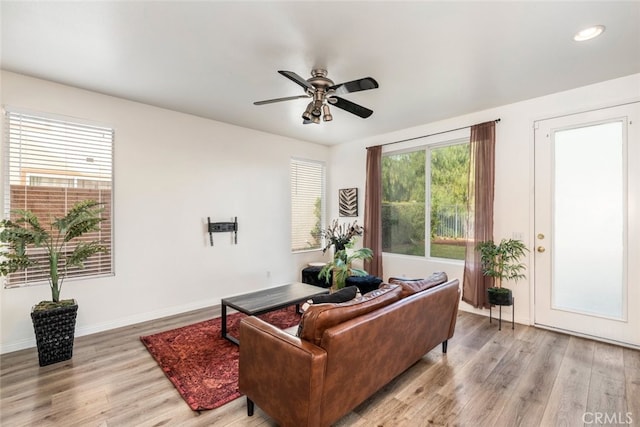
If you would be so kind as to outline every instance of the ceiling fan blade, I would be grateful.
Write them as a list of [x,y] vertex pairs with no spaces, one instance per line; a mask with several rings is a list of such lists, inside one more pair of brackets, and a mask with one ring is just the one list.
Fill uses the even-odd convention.
[[314,90],[316,89],[308,82],[303,78],[294,72],[290,71],[279,70],[278,73],[279,73],[284,76],[296,83],[305,89]]
[[362,118],[367,118],[373,114],[373,111],[369,109],[364,107],[342,98],[335,96],[327,98],[330,104],[344,110],[356,115]]
[[332,86],[327,89],[330,90],[335,90],[336,94],[341,94],[354,92],[372,89],[378,88],[379,86],[376,80],[370,77],[366,77],[360,79],[342,83],[337,84]]
[[272,99],[260,101],[257,101],[252,104],[256,105],[261,105],[279,102],[297,99],[304,98],[308,98],[311,96],[307,95],[297,95],[299,96],[294,96],[279,98]]

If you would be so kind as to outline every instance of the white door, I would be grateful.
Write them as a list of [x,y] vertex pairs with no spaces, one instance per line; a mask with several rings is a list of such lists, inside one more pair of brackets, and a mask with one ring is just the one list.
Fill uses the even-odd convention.
[[640,102],[630,104],[536,122],[535,139],[535,324],[542,326],[640,347],[640,131]]

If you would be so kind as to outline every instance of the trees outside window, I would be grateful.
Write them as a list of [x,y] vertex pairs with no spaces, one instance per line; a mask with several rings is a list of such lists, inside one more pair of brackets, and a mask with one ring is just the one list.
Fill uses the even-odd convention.
[[468,140],[430,147],[424,147],[407,152],[384,154],[382,170],[383,194],[382,218],[383,226],[383,251],[398,254],[462,260],[465,254],[464,240],[467,215],[467,185],[469,161]]
[[412,152],[384,155],[382,161],[383,200],[382,209],[382,241],[383,251],[398,254],[425,256],[425,168],[426,150],[420,150]]

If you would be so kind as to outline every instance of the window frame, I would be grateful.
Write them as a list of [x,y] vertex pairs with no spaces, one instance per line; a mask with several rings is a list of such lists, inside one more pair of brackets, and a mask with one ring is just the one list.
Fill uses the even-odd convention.
[[308,166],[312,166],[316,165],[320,167],[321,179],[320,187],[319,229],[322,230],[326,227],[326,187],[327,171],[326,162],[312,159],[296,157],[291,157],[289,163],[289,186],[290,190],[289,194],[290,206],[290,249],[292,254],[297,254],[322,250],[324,243],[324,239],[319,235],[318,246],[316,247],[295,249],[294,246],[294,201],[293,188],[294,184],[293,179],[293,168],[294,164],[299,164]]
[[403,146],[396,149],[383,149],[382,157],[387,156],[410,153],[420,151],[425,151],[425,206],[424,255],[414,255],[383,251],[384,256],[398,257],[407,257],[413,259],[423,259],[441,262],[448,262],[456,264],[464,264],[464,259],[448,258],[435,257],[431,255],[431,210],[432,204],[431,195],[431,171],[432,151],[441,148],[456,145],[470,144],[470,133],[468,129],[461,131],[448,133],[444,135],[438,135],[438,138],[428,137],[418,138],[417,141],[409,146]]
[[[95,190],[100,192],[100,198],[105,190],[109,193],[107,201],[108,208],[105,213],[108,219],[108,230],[99,230],[98,235],[105,235],[101,239],[108,248],[108,253],[93,255],[98,258],[88,262],[98,262],[95,265],[69,272],[64,281],[73,281],[115,276],[115,250],[114,195],[115,127],[107,124],[85,119],[44,112],[4,106],[2,121],[3,132],[0,147],[2,158],[0,181],[2,188],[2,218],[9,218],[12,210],[25,208],[37,210],[27,206],[12,206],[13,186],[38,189],[52,188],[66,193],[70,190],[79,192]],[[88,156],[86,162],[92,164],[99,155],[106,155],[107,169],[102,169],[99,174],[57,165],[47,165],[43,159],[50,159],[41,155],[30,164],[16,166],[11,151],[14,144],[18,144],[21,154],[25,149],[25,135],[22,130],[14,132],[15,120],[29,120],[35,128],[42,126],[34,135],[45,137],[52,150],[79,155],[96,154],[90,161]],[[34,278],[29,279],[29,272],[20,271],[1,278],[4,289],[11,289],[48,284],[48,280],[41,274],[32,274]],[[31,185],[32,177],[66,180],[73,185]],[[65,144],[81,146],[100,133],[105,137],[87,149],[70,150]],[[63,209],[65,214],[75,201],[73,194],[68,200],[61,201],[57,209]],[[75,140],[68,135],[79,129],[86,129],[88,134]],[[95,188],[85,188],[78,184],[83,180],[99,182]],[[62,136],[58,138],[59,146],[50,142],[56,139],[55,131],[61,131]],[[44,248],[30,248],[36,254],[42,252]],[[64,155],[60,160],[69,160],[72,156]],[[111,183],[108,188],[104,188],[103,182]],[[26,143],[27,150],[34,150]],[[41,219],[42,213],[35,212]],[[28,195],[25,203],[29,203]],[[34,144],[36,149],[41,148]]]

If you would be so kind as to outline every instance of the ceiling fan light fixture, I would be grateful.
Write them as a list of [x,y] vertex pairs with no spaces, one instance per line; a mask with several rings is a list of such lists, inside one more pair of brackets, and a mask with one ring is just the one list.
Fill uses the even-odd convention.
[[322,110],[323,102],[322,97],[321,99],[317,99],[312,103],[314,104],[313,106],[312,115],[319,117],[322,115]]
[[303,124],[314,123],[318,124],[322,121],[332,121],[333,117],[330,111],[329,104],[364,119],[370,117],[373,111],[341,97],[335,96],[377,88],[378,84],[371,76],[336,84],[328,78],[326,69],[312,69],[312,78],[306,79],[291,71],[279,70],[278,73],[297,84],[304,90],[305,94],[301,95],[277,98],[254,102],[254,105],[262,105],[302,98],[313,98],[302,114]]
[[584,29],[575,34],[573,38],[576,41],[585,41],[590,40],[602,34],[605,30],[605,26],[601,25],[596,25]]
[[326,104],[324,104],[323,107],[323,119],[326,123],[326,121],[331,121],[333,118],[330,112],[329,106]]
[[310,102],[305,110],[302,115],[303,120],[311,121],[312,120],[312,116],[313,106],[314,108],[313,102]]

